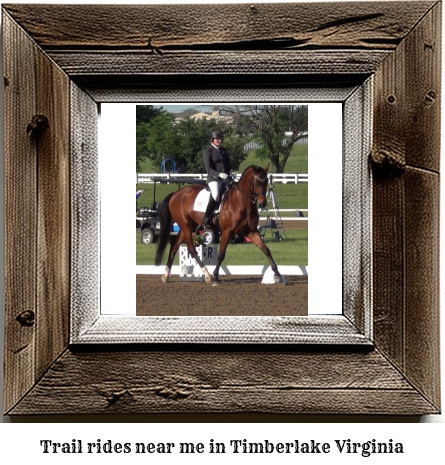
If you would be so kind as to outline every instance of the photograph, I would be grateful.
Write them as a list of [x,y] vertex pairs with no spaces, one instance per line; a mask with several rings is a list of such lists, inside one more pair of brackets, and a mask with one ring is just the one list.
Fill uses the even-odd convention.
[[308,106],[300,104],[290,105],[215,105],[136,105],[136,315],[209,316],[308,316]]

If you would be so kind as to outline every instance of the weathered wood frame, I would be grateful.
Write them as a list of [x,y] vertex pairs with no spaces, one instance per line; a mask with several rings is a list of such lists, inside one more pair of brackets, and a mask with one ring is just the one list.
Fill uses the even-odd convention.
[[[256,317],[225,316],[218,318],[213,316],[169,317],[162,316],[146,318],[128,315],[115,305],[108,313],[100,296],[104,291],[98,284],[100,273],[99,195],[84,195],[85,184],[99,192],[96,141],[94,131],[89,139],[84,136],[83,127],[97,127],[97,105],[92,105],[87,112],[76,86],[72,92],[72,145],[71,168],[72,175],[71,210],[83,213],[72,222],[71,235],[71,315],[70,344],[139,343],[274,343],[372,345],[372,283],[371,210],[372,201],[371,176],[368,158],[371,149],[372,77],[363,83],[334,89],[327,88],[311,89],[282,88],[278,93],[280,102],[311,101],[336,102],[342,104],[343,120],[343,177],[338,180],[343,189],[343,197],[348,200],[343,206],[343,259],[338,266],[348,278],[343,285],[343,300],[336,303],[341,311],[340,315],[329,315],[331,308],[317,308],[319,315],[305,318],[292,316],[279,317],[263,315]],[[264,101],[277,99],[277,90],[266,87],[243,90],[243,98]],[[152,90],[144,100],[147,104],[152,100],[158,103],[170,97],[171,89]],[[233,99],[231,90],[219,89],[212,92],[219,102]],[[206,101],[206,90],[196,89],[193,93],[189,92],[188,97],[192,101]],[[86,143],[90,148],[88,157],[84,157],[79,147]],[[288,304],[288,308],[280,308],[291,316],[295,309]],[[281,305],[278,289],[276,305]],[[270,80],[262,78],[261,82],[264,86]],[[341,199],[337,209],[342,213]]]
[[[211,12],[203,5],[172,6],[96,5],[3,5],[5,118],[5,370],[4,411],[11,415],[63,413],[326,413],[418,414],[440,411],[438,251],[439,241],[439,166],[441,19],[441,2],[289,4],[212,5]],[[72,172],[72,156],[94,165],[95,127],[75,122],[82,107],[83,114],[96,114],[98,102],[137,100],[164,89],[179,90],[179,100],[195,89],[232,88],[242,100],[243,90],[258,85],[272,89],[358,87],[372,78],[372,146],[369,159],[373,169],[372,264],[372,313],[354,312],[354,339],[346,338],[341,346],[329,338],[319,345],[188,345],[70,344],[70,301],[82,283],[72,280],[72,263],[88,258],[89,250],[77,250],[72,238],[90,231],[98,212],[81,209],[82,200],[95,195],[94,184],[84,182],[81,172]],[[70,206],[72,180],[83,186],[77,208]],[[333,328],[326,321],[323,327],[314,328],[315,339]],[[366,345],[357,342],[357,334],[367,338]],[[91,305],[91,296],[82,294],[86,305]],[[359,296],[354,308],[361,308]],[[73,233],[80,223],[84,229]]]

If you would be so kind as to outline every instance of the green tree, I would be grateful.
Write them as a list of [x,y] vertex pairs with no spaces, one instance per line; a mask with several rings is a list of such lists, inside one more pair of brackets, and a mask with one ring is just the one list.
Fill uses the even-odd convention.
[[137,105],[136,108],[136,170],[138,173],[141,169],[141,163],[148,157],[149,153],[146,144],[149,133],[149,123],[160,114],[163,112],[162,108],[158,109],[151,105]]
[[178,165],[181,172],[198,173],[204,172],[203,153],[209,141],[209,133],[213,128],[215,124],[214,120],[184,118],[175,126],[176,136],[177,151],[175,160]]
[[262,159],[269,160],[275,173],[282,173],[294,145],[298,140],[305,136],[308,130],[308,109],[307,105],[255,105],[251,106],[243,106],[225,107],[225,111],[232,112],[238,133],[243,134],[246,138],[250,134],[251,138],[256,140],[260,144],[260,148],[256,152],[257,156]]
[[167,112],[165,112],[160,114],[147,125],[147,136],[145,142],[145,147],[147,156],[155,165],[160,166],[163,159],[168,158],[175,158],[174,153],[176,143],[174,131],[174,115]]
[[149,155],[148,148],[146,144],[148,139],[149,133],[149,123],[141,123],[136,126],[136,172],[141,172],[141,164]]
[[238,133],[235,125],[226,125],[225,129],[223,129],[224,139],[222,145],[227,151],[230,159],[233,170],[238,170],[240,165],[246,158],[248,153],[244,148],[250,137]]
[[[174,159],[179,172],[200,173],[205,171],[203,154],[210,142],[209,133],[218,126],[215,120],[185,118],[176,123],[173,113],[162,112],[145,127],[140,139],[143,144],[143,153],[159,167],[163,159],[170,158]],[[227,135],[223,144],[228,151],[234,169],[236,170],[247,155],[244,150],[244,139],[238,136],[230,127],[221,128]]]
[[139,125],[141,123],[148,123],[153,119],[160,113],[163,111],[162,108],[156,108],[152,105],[137,105],[136,108],[136,125]]

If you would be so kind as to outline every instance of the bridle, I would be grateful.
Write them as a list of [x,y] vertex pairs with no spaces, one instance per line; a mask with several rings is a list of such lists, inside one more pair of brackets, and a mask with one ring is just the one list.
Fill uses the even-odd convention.
[[256,203],[259,194],[255,191],[254,182],[255,177],[261,183],[267,180],[267,173],[263,172],[266,175],[262,178],[255,174],[253,175],[251,180],[250,185],[251,192],[247,192],[243,190],[239,187],[238,183],[234,184],[234,185],[237,189],[239,191],[245,196],[253,203]]

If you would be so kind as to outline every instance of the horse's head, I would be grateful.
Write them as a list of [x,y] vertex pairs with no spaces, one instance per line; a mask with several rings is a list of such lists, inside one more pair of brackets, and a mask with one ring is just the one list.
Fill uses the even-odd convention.
[[252,166],[252,172],[251,187],[255,197],[257,198],[258,205],[261,209],[265,207],[267,203],[266,195],[267,193],[268,177],[267,173],[269,168],[269,163],[264,169],[260,167],[256,166]]

